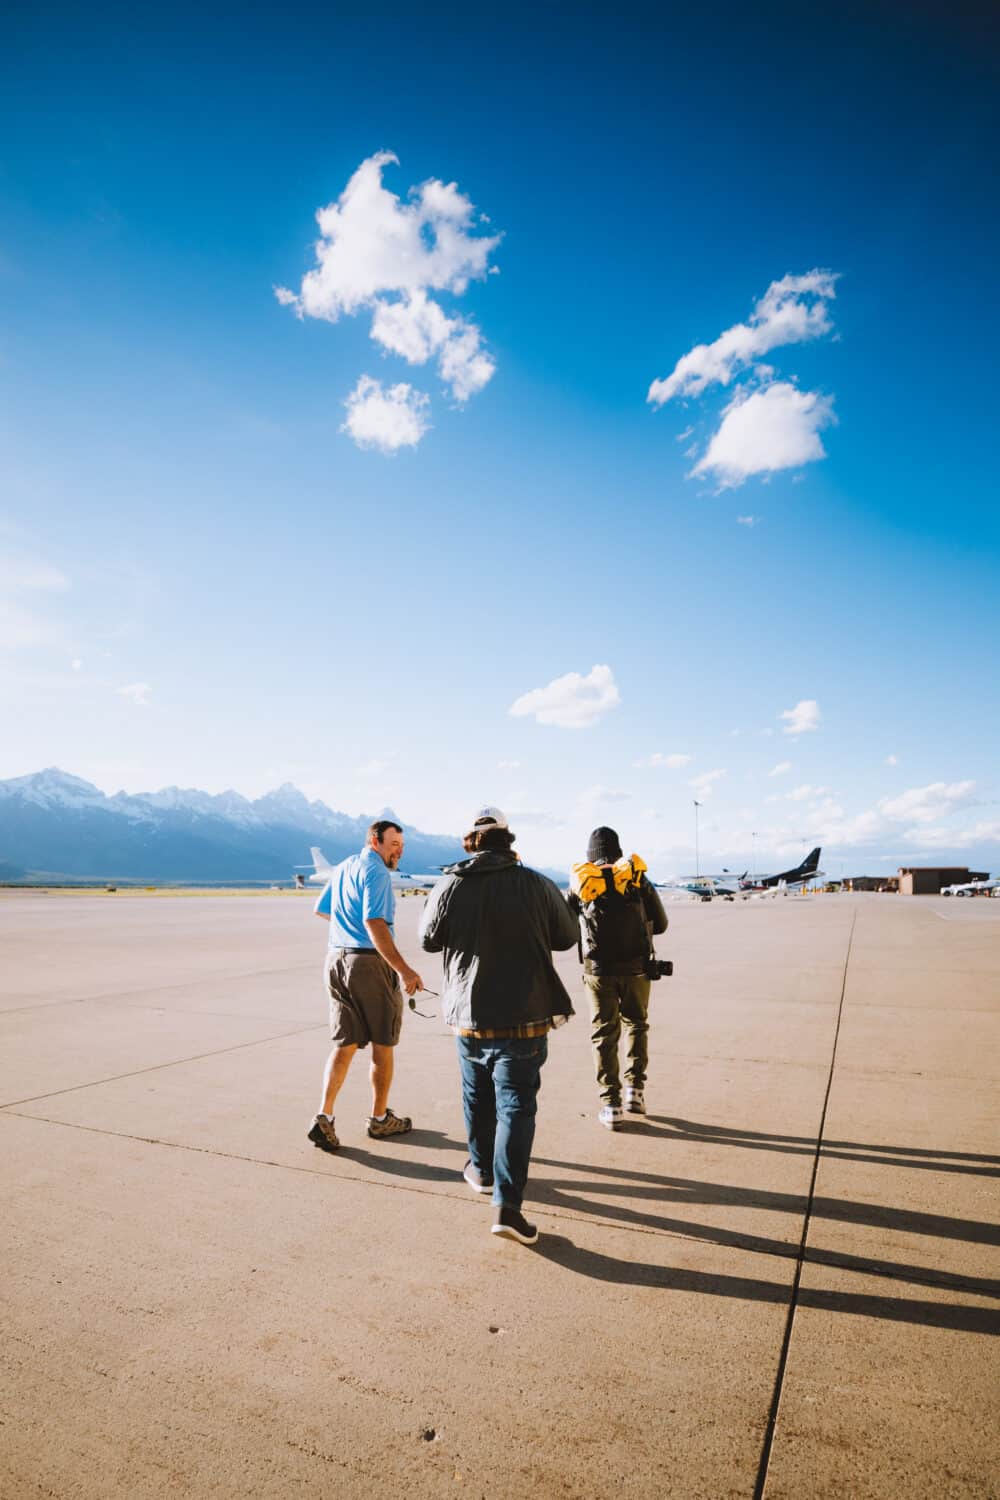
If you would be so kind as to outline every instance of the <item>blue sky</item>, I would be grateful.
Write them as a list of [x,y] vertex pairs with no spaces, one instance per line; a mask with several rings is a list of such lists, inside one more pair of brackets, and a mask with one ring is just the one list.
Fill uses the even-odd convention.
[[[350,813],[392,806],[429,831],[456,830],[481,801],[508,809],[527,858],[565,863],[596,823],[609,822],[663,874],[693,868],[693,798],[700,798],[702,865],[781,862],[821,842],[834,874],[947,858],[1000,866],[996,636],[999,524],[995,448],[997,45],[974,10],[889,6],[624,9],[616,18],[514,9],[482,20],[442,8],[343,18],[322,7],[176,7],[160,12],[39,6],[14,22],[0,93],[0,363],[3,502],[2,777],[57,763],[113,792],[176,784],[257,794],[286,779]],[[315,213],[333,205],[336,233],[321,240]],[[317,282],[317,242],[336,252]]]

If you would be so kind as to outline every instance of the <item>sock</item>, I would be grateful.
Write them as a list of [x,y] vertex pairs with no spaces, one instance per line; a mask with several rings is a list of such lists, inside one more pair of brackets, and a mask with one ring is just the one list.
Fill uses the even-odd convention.
[[331,1114],[327,1114],[323,1112],[319,1112],[317,1118],[325,1119],[330,1121],[332,1123],[335,1117]]
[[382,1114],[377,1116],[372,1117],[376,1122],[380,1123],[384,1122],[387,1117],[388,1110]]

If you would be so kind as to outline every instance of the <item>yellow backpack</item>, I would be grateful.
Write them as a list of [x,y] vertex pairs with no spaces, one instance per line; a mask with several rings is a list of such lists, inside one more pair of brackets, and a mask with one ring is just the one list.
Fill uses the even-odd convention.
[[[580,862],[571,867],[570,889],[578,896],[582,903],[587,904],[594,900],[606,890],[605,869],[591,862]],[[618,860],[612,867],[614,885],[619,894],[624,895],[629,885],[638,884],[640,876],[647,870],[646,863],[634,852],[629,857]]]

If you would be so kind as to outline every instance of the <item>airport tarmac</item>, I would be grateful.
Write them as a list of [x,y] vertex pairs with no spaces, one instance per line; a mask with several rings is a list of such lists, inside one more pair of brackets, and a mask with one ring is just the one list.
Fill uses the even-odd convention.
[[[998,1474],[1000,901],[841,895],[670,906],[671,931],[657,943],[677,972],[653,988],[648,1123],[612,1135],[598,1126],[585,1004],[575,952],[557,960],[579,1014],[550,1040],[527,1206],[543,1235],[532,1249],[490,1235],[491,1209],[461,1181],[465,1151],[453,1041],[440,1021],[406,1016],[392,1103],[415,1120],[413,1135],[380,1143],[366,1138],[367,1070],[357,1061],[337,1107],[341,1153],[325,1156],[306,1141],[328,1045],[320,967],[326,928],[311,916],[311,897],[1,893],[0,1140],[4,1253],[0,1497],[28,1497],[459,1496],[560,1500],[1000,1496]],[[419,897],[399,901],[397,939],[433,989],[440,989],[439,960],[414,954]]]

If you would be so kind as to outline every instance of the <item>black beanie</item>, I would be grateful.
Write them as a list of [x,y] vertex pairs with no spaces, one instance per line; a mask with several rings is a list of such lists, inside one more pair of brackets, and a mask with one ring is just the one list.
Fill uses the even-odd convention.
[[616,831],[608,827],[599,827],[592,832],[589,839],[587,849],[587,857],[590,862],[597,864],[610,864],[622,858],[622,851]]

